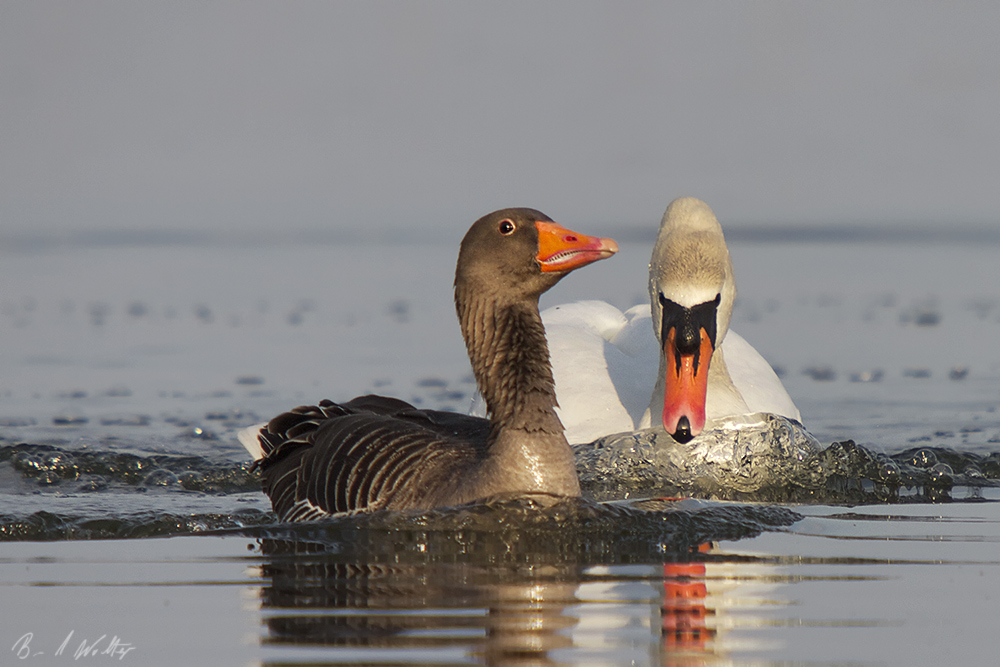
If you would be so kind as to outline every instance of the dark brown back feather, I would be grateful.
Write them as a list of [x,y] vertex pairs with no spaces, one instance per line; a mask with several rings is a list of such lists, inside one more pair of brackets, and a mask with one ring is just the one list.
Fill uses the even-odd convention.
[[450,481],[476,464],[486,455],[489,424],[487,420],[453,413],[418,409],[399,399],[369,395],[341,404],[325,401],[316,406],[302,406],[274,418],[258,436],[266,455],[257,464],[262,474],[263,487],[281,521],[304,521],[338,513],[412,506],[417,488],[426,496],[428,489],[445,488]]

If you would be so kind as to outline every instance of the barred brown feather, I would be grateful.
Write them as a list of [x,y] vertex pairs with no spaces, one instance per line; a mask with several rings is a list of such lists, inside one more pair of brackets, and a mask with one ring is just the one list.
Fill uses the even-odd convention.
[[325,400],[316,406],[302,406],[274,418],[259,435],[266,456],[256,463],[262,473],[263,487],[280,519],[291,521],[310,520],[349,512],[408,506],[414,486],[440,485],[477,463],[485,454],[489,423],[485,420],[452,413],[420,410],[403,401],[379,396],[363,396],[342,405]]

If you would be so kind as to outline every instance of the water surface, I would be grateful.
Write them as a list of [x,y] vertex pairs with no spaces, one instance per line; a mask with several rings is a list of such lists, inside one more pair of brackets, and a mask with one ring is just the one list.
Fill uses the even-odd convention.
[[[97,244],[0,250],[0,329],[6,342],[0,360],[0,573],[6,619],[0,645],[12,662],[27,648],[34,664],[62,664],[89,641],[102,659],[143,664],[351,663],[768,664],[977,664],[989,658],[990,632],[999,614],[997,464],[1000,450],[1000,354],[996,347],[1000,310],[992,243],[824,239],[774,246],[752,236],[732,243],[740,294],[732,325],[779,368],[808,428],[822,446],[849,440],[879,461],[892,460],[928,477],[943,464],[951,473],[882,492],[873,480],[857,476],[818,499],[741,496],[736,503],[707,500],[575,504],[551,513],[507,505],[347,520],[320,527],[276,526],[234,432],[296,405],[378,391],[434,408],[466,409],[474,392],[449,293],[456,248],[435,243],[207,244]],[[624,308],[644,299],[648,242],[623,242],[620,256],[571,275],[544,298],[543,306],[579,298],[600,298]]]

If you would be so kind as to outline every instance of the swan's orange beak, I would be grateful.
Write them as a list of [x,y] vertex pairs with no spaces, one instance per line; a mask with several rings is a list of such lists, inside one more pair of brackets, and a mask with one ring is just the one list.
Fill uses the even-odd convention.
[[663,350],[666,361],[666,372],[663,417],[663,426],[678,442],[685,443],[689,441],[703,430],[706,419],[706,404],[709,366],[714,347],[711,338],[704,328],[699,329],[700,343],[697,354],[681,354],[675,344],[677,329],[672,327],[667,335]]
[[539,251],[536,256],[542,272],[567,272],[613,255],[619,250],[615,241],[609,238],[592,237],[571,231],[554,222],[536,221]]

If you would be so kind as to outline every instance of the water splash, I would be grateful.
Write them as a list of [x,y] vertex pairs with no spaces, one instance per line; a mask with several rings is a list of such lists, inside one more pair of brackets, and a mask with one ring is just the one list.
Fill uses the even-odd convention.
[[250,509],[228,513],[219,513],[184,515],[155,511],[95,517],[62,514],[45,511],[38,511],[26,517],[0,515],[0,541],[37,541],[147,538],[206,533],[271,523],[275,520],[272,514]]
[[66,450],[51,445],[19,444],[0,448],[0,464],[8,462],[26,483],[39,487],[57,487],[63,491],[87,492],[112,490],[124,487],[145,488],[172,488],[205,493],[235,493],[260,490],[259,474],[250,470],[251,462],[222,462],[195,455],[161,455],[143,456],[131,453],[102,450]]
[[688,500],[681,504],[656,501],[629,503],[602,503],[584,498],[563,499],[553,504],[530,498],[514,498],[426,511],[380,512],[340,518],[313,524],[287,524],[263,526],[253,531],[273,557],[276,553],[325,552],[337,561],[392,564],[478,562],[517,564],[530,557],[531,563],[615,563],[645,562],[671,554],[686,553],[704,543],[721,540],[737,540],[793,524],[803,517],[786,507],[716,504]]
[[[544,502],[537,498],[509,499],[431,511],[372,513],[335,520],[317,529],[396,535],[435,533],[490,535],[501,542],[520,539],[551,540],[553,535],[570,535],[572,544],[606,545],[607,549],[636,538],[635,549],[666,548],[712,539],[734,539],[793,520],[794,513],[778,507],[715,506],[707,508],[647,499],[681,497],[748,502],[861,503],[952,501],[956,488],[965,487],[972,501],[983,488],[1000,487],[1000,452],[984,456],[942,448],[919,447],[886,456],[846,440],[824,448],[796,422],[764,414],[720,424],[682,446],[663,431],[652,430],[608,437],[577,449],[578,470],[587,500]],[[63,449],[52,445],[22,444],[0,447],[0,472],[7,511],[0,516],[0,540],[118,539],[266,528],[262,536],[315,529],[278,526],[249,462],[182,454],[145,455],[108,449]]]
[[832,444],[825,448],[797,422],[770,414],[756,414],[726,419],[682,446],[661,428],[613,435],[576,448],[577,466],[586,495],[603,500],[647,496],[684,496],[743,501],[822,503],[859,503],[951,500],[951,490],[958,485],[973,490],[1000,486],[1000,453],[985,456],[932,447],[910,449],[891,455],[872,451],[849,440]]

